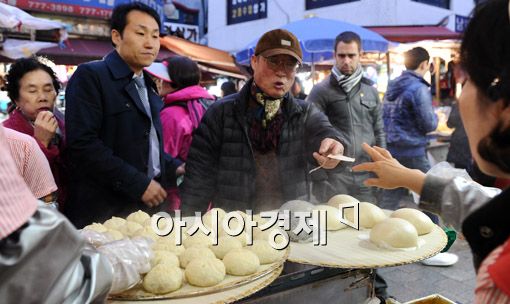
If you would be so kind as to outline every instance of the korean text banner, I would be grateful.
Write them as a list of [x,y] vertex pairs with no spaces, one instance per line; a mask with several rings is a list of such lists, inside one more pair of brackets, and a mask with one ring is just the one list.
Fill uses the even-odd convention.
[[227,0],[227,25],[230,25],[250,21],[267,18],[267,0]]

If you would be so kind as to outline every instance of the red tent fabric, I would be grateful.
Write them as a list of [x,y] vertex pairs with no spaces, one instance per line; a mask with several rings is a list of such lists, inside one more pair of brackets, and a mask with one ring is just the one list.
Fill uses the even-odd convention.
[[367,28],[378,33],[388,40],[395,42],[405,43],[409,42],[413,42],[425,40],[436,40],[459,39],[461,38],[461,34],[452,31],[445,27],[439,26],[371,26]]
[[[78,39],[69,39],[69,45],[65,48],[56,47],[43,49],[36,54],[46,56],[57,64],[76,65],[93,60],[97,60],[102,58],[114,49],[110,40],[100,40]],[[163,47],[161,47],[158,57],[159,60],[166,58],[173,54]]]
[[181,56],[186,56],[198,63],[201,69],[214,73],[222,74],[238,78],[246,78],[242,71],[236,66],[233,56],[228,53],[228,52],[191,42],[187,40],[173,36],[165,36],[160,39],[162,49],[165,48],[174,53]]

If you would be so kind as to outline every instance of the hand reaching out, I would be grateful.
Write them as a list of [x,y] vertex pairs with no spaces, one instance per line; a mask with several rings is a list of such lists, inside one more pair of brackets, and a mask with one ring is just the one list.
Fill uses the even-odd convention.
[[422,188],[425,180],[425,175],[422,171],[407,168],[400,164],[397,160],[393,158],[388,150],[376,146],[372,147],[365,143],[363,145],[364,151],[370,156],[373,161],[357,165],[352,168],[354,172],[367,171],[375,173],[378,177],[365,180],[364,184],[368,186],[374,186],[387,189],[392,189],[402,187],[408,188],[417,193],[421,193]]

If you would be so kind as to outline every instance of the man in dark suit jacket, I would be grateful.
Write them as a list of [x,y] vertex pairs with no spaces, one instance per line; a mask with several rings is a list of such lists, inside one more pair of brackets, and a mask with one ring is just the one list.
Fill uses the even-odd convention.
[[101,222],[113,216],[126,216],[130,213],[140,209],[152,213],[164,210],[166,194],[165,187],[175,183],[176,174],[183,170],[180,162],[163,153],[162,145],[162,134],[159,113],[162,106],[162,102],[150,77],[144,73],[143,68],[150,65],[156,57],[160,49],[159,36],[160,21],[156,12],[143,4],[135,2],[118,6],[113,10],[111,24],[112,43],[116,49],[101,60],[80,65],[68,83],[66,94],[66,128],[69,152],[70,178],[69,193],[65,208],[66,215],[79,228],[96,221]]

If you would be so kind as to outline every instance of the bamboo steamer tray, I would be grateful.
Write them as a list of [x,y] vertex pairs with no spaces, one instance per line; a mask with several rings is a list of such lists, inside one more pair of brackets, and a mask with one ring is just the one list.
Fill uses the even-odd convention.
[[118,304],[139,303],[140,301],[149,300],[151,304],[165,304],[169,303],[176,304],[194,304],[199,303],[204,304],[229,303],[234,302],[251,295],[271,284],[275,279],[279,277],[283,269],[283,265],[280,265],[268,273],[250,282],[247,282],[243,285],[238,286],[238,287],[206,294],[183,298],[165,299],[145,299],[129,300],[125,299],[121,300],[109,300],[108,304]]
[[[173,300],[188,298],[195,303],[206,303],[197,299],[209,295],[226,292],[225,294],[230,296],[237,295],[241,298],[249,295],[268,285],[281,273],[281,267],[289,255],[289,248],[287,248],[285,254],[279,261],[269,264],[261,265],[256,273],[248,276],[233,276],[227,274],[222,282],[216,285],[209,287],[197,287],[184,282],[182,287],[174,292],[158,295],[150,293],[144,290],[141,283],[132,288],[122,293],[108,296],[110,300],[130,301],[157,300],[167,300],[172,299],[172,303],[182,303]],[[258,289],[254,289],[253,287],[266,282],[268,279],[274,277],[272,280]],[[244,288],[247,283],[253,288]],[[259,282],[259,284],[250,284],[254,282]],[[274,275],[277,271],[278,275]],[[232,290],[229,292],[225,291]],[[249,293],[252,289],[253,291]]]
[[290,242],[290,248],[289,261],[300,263],[327,267],[346,268],[378,268],[396,266],[407,264],[414,263],[432,256],[440,252],[447,245],[447,237],[443,230],[438,226],[434,224],[434,229],[428,234],[417,237],[422,245],[418,248],[414,250],[393,250],[380,248],[371,243],[368,239],[361,239],[360,235],[367,236],[371,230],[357,230],[349,227],[338,231],[327,231],[327,245],[323,246],[314,246],[313,243],[300,243]]

